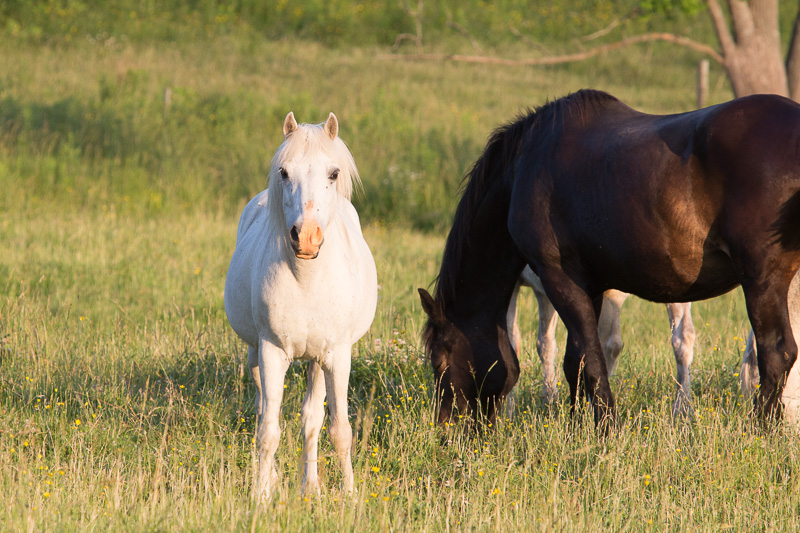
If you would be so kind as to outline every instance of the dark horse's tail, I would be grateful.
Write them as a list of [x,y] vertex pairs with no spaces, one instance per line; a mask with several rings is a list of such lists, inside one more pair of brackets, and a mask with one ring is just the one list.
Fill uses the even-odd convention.
[[800,250],[800,190],[794,193],[782,206],[777,220],[773,225],[775,239],[786,251],[795,251]]

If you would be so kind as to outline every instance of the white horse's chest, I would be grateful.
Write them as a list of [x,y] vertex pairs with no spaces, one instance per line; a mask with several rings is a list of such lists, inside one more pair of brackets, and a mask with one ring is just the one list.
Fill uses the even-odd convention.
[[357,313],[357,302],[361,299],[354,271],[343,264],[335,283],[330,283],[330,279],[308,271],[299,277],[285,263],[270,265],[270,275],[262,279],[254,311],[261,335],[267,337],[294,359],[316,359],[329,351],[333,346],[352,342],[354,318]]

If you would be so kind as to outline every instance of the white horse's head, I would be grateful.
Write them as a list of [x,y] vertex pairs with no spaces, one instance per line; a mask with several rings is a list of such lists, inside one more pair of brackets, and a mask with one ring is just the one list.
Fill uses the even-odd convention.
[[273,158],[270,171],[269,196],[276,211],[282,212],[288,239],[296,256],[301,259],[316,259],[323,242],[326,229],[330,221],[335,217],[339,198],[350,199],[354,183],[358,185],[359,179],[355,163],[346,145],[338,136],[338,120],[332,112],[325,123],[316,125],[304,124],[298,125],[292,112],[285,117],[283,129],[285,139]]

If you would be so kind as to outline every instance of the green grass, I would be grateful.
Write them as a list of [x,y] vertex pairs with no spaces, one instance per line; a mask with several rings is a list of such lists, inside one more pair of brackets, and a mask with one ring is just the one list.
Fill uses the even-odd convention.
[[624,352],[613,382],[623,423],[615,436],[599,440],[586,413],[572,421],[564,389],[561,404],[550,412],[539,400],[540,369],[534,353],[535,304],[530,292],[522,296],[523,372],[516,394],[517,411],[480,437],[467,437],[451,429],[451,444],[442,446],[431,405],[432,374],[418,344],[423,315],[414,290],[432,280],[438,266],[443,237],[370,224],[365,231],[379,266],[380,300],[374,328],[354,349],[350,404],[356,439],[354,459],[358,492],[350,499],[338,492],[339,474],[327,435],[321,441],[323,495],[306,500],[299,492],[300,407],[305,387],[303,365],[293,366],[287,374],[279,462],[284,480],[276,499],[260,509],[249,500],[253,469],[253,389],[244,368],[245,349],[226,324],[221,291],[235,233],[236,218],[195,215],[162,216],[157,219],[99,213],[87,215],[40,211],[0,225],[0,276],[4,288],[0,306],[0,490],[9,512],[0,517],[2,530],[78,529],[239,530],[255,527],[276,529],[441,530],[610,528],[633,530],[797,529],[800,496],[793,480],[800,456],[797,437],[785,428],[763,433],[753,424],[739,394],[736,373],[748,325],[740,292],[693,306],[698,332],[693,379],[695,421],[672,420],[673,366],[664,306],[631,299],[623,309]]
[[[365,48],[343,51],[295,40],[265,41],[224,36],[208,42],[103,45],[85,40],[68,46],[39,46],[12,39],[0,39],[0,183],[8,194],[0,198],[0,207],[50,205],[91,210],[106,209],[125,214],[216,212],[236,215],[246,200],[263,187],[269,162],[282,139],[281,126],[284,115],[292,109],[300,121],[320,122],[333,110],[340,120],[342,137],[351,147],[364,182],[364,195],[356,199],[358,211],[368,220],[440,231],[448,227],[461,177],[479,155],[490,132],[526,109],[584,87],[605,89],[635,107],[652,112],[674,112],[693,108],[696,55],[667,45],[644,46],[582,64],[542,68],[513,68],[443,63],[418,63],[380,59],[388,50]],[[721,71],[713,70],[711,101],[726,100],[730,94]],[[518,45],[503,50],[508,56],[530,53]],[[164,106],[166,90],[171,91],[170,106]]]

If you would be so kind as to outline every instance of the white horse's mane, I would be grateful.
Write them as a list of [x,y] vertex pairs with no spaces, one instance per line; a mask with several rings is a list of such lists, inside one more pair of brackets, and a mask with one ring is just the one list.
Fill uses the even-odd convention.
[[[272,189],[274,183],[280,183],[279,169],[285,161],[301,156],[306,153],[317,153],[322,152],[338,162],[340,172],[336,184],[337,193],[349,201],[352,197],[353,189],[362,186],[355,162],[345,142],[338,136],[332,140],[324,130],[323,124],[303,124],[298,125],[297,129],[288,135],[275,154],[272,160],[269,175],[269,189]],[[271,194],[271,196],[281,198],[279,194]]]

